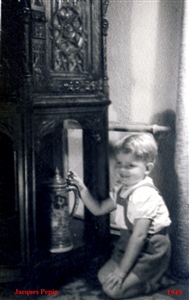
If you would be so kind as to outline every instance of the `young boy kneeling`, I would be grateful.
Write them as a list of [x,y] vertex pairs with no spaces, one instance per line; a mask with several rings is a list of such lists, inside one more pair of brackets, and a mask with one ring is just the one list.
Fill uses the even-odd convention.
[[156,289],[163,284],[173,283],[173,281],[168,281],[165,275],[169,265],[171,250],[170,240],[168,234],[168,229],[171,223],[169,216],[168,210],[164,201],[154,185],[153,181],[149,176],[154,166],[157,154],[157,145],[152,135],[147,133],[140,133],[127,136],[115,145],[115,169],[117,177],[117,182],[110,194],[110,198],[100,202],[92,196],[81,179],[73,171],[73,184],[77,185],[80,191],[81,197],[87,208],[95,215],[102,215],[110,212],[116,209],[116,223],[121,229],[121,237],[114,250],[111,258],[100,270],[98,274],[98,278],[105,293],[113,299],[119,299],[132,297],[138,295],[146,294]]

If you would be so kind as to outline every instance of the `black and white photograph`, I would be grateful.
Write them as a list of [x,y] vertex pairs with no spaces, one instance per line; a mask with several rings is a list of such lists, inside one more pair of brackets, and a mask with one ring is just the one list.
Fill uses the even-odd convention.
[[113,299],[154,300],[189,300],[189,61],[189,0],[0,0],[0,300],[109,300]]

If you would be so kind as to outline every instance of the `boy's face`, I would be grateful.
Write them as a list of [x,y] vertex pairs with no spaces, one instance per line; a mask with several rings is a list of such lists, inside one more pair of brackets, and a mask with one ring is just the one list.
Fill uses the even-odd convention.
[[120,152],[116,154],[115,163],[115,168],[117,171],[118,182],[128,187],[134,185],[138,183],[145,178],[145,176],[149,174],[151,169],[147,163],[141,160],[137,159],[135,155],[132,153],[128,153],[128,154],[121,152]]

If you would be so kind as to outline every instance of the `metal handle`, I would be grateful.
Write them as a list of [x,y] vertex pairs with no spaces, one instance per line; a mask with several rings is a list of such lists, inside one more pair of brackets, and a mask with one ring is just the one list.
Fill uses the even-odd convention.
[[70,214],[70,216],[73,216],[77,209],[79,204],[79,190],[77,186],[73,185],[72,186],[68,186],[67,189],[68,192],[73,191],[75,196],[74,204],[72,210]]

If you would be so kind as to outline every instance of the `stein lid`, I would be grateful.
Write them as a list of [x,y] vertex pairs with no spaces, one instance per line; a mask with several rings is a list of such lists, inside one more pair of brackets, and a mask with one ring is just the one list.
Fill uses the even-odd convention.
[[50,187],[54,188],[57,187],[66,187],[67,185],[67,181],[61,177],[60,173],[57,167],[55,170],[55,173],[54,177],[47,181],[46,184],[47,185]]

